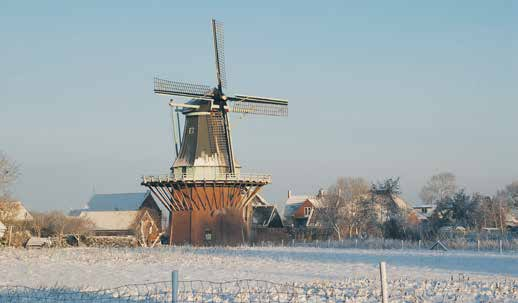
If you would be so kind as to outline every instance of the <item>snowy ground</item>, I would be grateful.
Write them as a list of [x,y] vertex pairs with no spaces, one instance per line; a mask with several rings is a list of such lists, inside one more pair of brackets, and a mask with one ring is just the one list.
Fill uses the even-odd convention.
[[[155,249],[114,249],[80,248],[32,250],[14,249],[0,249],[0,284],[32,286],[55,286],[92,289],[114,287],[126,284],[152,282],[169,280],[173,269],[179,269],[181,280],[195,280],[226,281],[240,279],[254,279],[281,282],[315,283],[342,285],[345,280],[349,286],[356,283],[373,288],[377,287],[379,261],[386,261],[388,274],[392,287],[398,286],[401,292],[418,288],[432,292],[424,296],[432,299],[434,290],[440,292],[435,284],[455,283],[456,287],[466,292],[466,298],[484,302],[484,298],[494,301],[518,302],[518,254],[504,254],[465,252],[438,252],[410,250],[376,250],[287,247],[218,248],[166,247]],[[379,290],[372,289],[373,294]]]

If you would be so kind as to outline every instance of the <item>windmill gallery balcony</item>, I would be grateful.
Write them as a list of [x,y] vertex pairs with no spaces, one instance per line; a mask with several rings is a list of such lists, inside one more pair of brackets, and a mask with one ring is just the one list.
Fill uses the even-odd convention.
[[152,176],[142,176],[142,184],[151,184],[175,182],[228,182],[251,183],[270,184],[272,179],[270,174],[258,174],[238,173],[230,174],[232,173],[227,173],[205,174],[201,175],[192,173],[171,173],[173,174],[168,174]]

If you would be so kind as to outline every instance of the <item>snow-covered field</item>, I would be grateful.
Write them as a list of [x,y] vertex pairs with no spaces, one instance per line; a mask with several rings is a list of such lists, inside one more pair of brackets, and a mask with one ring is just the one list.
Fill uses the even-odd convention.
[[243,279],[253,279],[302,285],[319,284],[348,290],[357,301],[376,301],[379,292],[378,265],[379,261],[386,261],[392,299],[398,300],[423,299],[438,302],[452,299],[445,293],[452,293],[460,296],[460,302],[518,302],[518,255],[468,252],[441,252],[421,250],[374,250],[285,247],[259,247],[217,248],[168,247],[151,249],[115,249],[81,248],[33,250],[13,249],[0,249],[0,285],[53,286],[88,289],[109,288],[126,284],[156,282],[169,280],[173,269],[179,270],[181,280],[198,280],[225,281]]

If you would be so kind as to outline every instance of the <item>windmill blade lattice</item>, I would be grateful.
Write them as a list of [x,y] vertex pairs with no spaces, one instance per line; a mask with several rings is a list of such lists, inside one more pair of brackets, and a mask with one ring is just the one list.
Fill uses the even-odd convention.
[[213,33],[216,61],[216,66],[218,83],[221,87],[226,88],[227,86],[227,81],[225,64],[224,41],[224,30],[223,23],[214,19],[212,21]]
[[158,78],[154,78],[154,92],[161,94],[181,96],[196,98],[197,97],[206,97],[212,95],[212,91],[210,86],[204,85],[187,83],[171,81]]
[[229,98],[230,104],[230,111],[238,113],[259,115],[276,116],[288,116],[288,102],[284,100],[259,97],[237,95],[237,96]]

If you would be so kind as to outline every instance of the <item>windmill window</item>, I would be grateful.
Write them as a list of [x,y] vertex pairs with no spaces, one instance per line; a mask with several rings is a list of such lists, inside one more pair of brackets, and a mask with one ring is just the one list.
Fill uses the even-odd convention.
[[194,129],[195,131],[194,127],[189,127],[188,132],[188,134],[194,134]]
[[304,207],[304,216],[306,216],[306,217],[310,215],[311,211],[311,207]]

